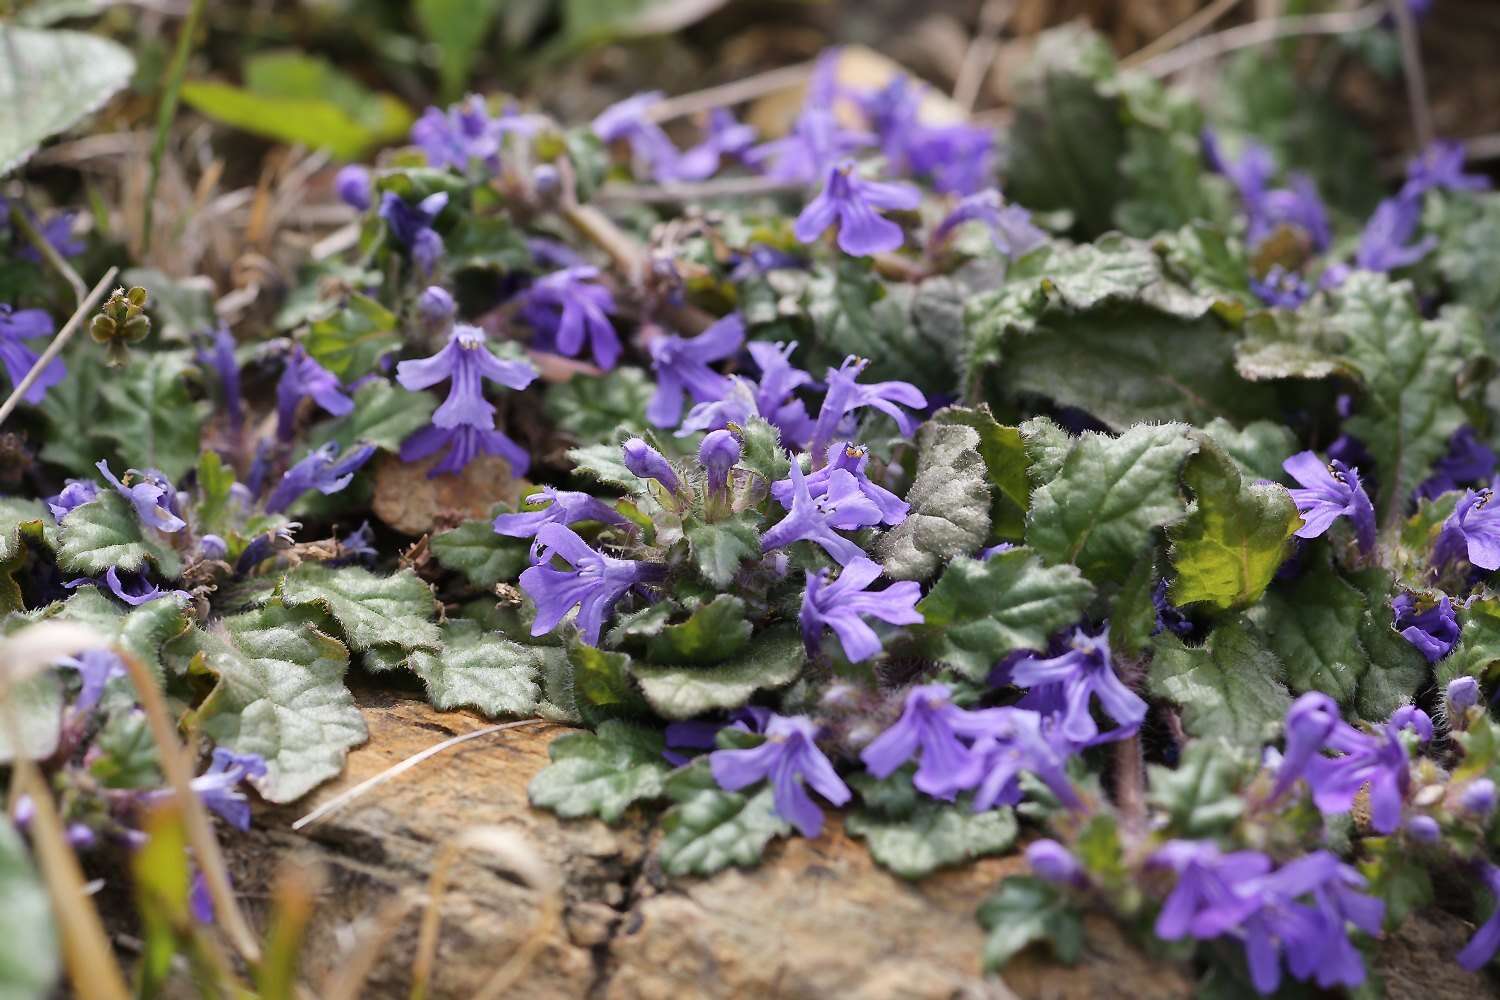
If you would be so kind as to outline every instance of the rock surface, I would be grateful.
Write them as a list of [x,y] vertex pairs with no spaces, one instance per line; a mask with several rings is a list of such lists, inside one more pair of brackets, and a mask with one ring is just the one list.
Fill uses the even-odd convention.
[[[473,826],[501,827],[522,837],[561,882],[561,920],[543,932],[541,948],[509,995],[616,1000],[670,997],[1009,998],[1192,997],[1190,970],[1148,959],[1105,917],[1090,918],[1084,959],[1072,969],[1049,963],[1044,953],[1026,952],[1012,961],[1002,980],[980,975],[982,933],[973,912],[998,881],[1024,864],[1016,857],[986,859],[911,884],[882,870],[834,817],[821,839],[778,841],[758,869],[725,871],[707,879],[667,879],[652,850],[656,834],[645,817],[631,813],[615,828],[594,820],[565,821],[527,806],[526,785],[547,762],[547,745],[567,728],[540,721],[472,739],[365,793],[297,834],[291,822],[342,791],[439,742],[489,725],[468,712],[438,712],[418,701],[380,692],[360,696],[371,740],[351,754],[345,776],[291,807],[259,809],[252,834],[225,838],[233,875],[257,923],[266,917],[257,909],[283,860],[318,863],[327,877],[305,951],[304,980],[317,987],[343,968],[377,921],[373,914],[404,890],[423,889],[440,847]],[[531,934],[543,913],[545,898],[495,858],[471,850],[461,855],[441,904],[442,921],[432,998],[472,998]],[[1424,996],[1474,996],[1478,981],[1435,957],[1431,940],[1415,937],[1398,951],[1399,967],[1382,968],[1391,984],[1427,983]],[[418,936],[419,902],[382,947],[360,997],[407,997]],[[1421,932],[1453,940],[1455,928]]]

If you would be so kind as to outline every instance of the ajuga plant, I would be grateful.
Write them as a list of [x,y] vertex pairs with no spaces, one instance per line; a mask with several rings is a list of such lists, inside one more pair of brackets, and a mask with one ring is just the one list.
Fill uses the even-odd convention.
[[[991,968],[1033,945],[1073,962],[1084,948],[1083,912],[1108,912],[1158,955],[1194,966],[1213,995],[1377,986],[1370,958],[1402,920],[1439,905],[1475,927],[1451,959],[1478,971],[1500,947],[1496,809],[1500,729],[1488,706],[1500,657],[1500,509],[1493,504],[1500,201],[1452,142],[1417,151],[1392,191],[1372,190],[1367,142],[1298,86],[1280,52],[1245,54],[1213,108],[1116,67],[1102,40],[1072,27],[1041,37],[1006,134],[926,118],[921,85],[901,77],[873,90],[842,83],[837,51],[821,59],[789,131],[763,138],[726,108],[669,135],[657,93],[632,97],[579,126],[481,96],[422,115],[407,147],[337,173],[336,191],[360,216],[356,245],[313,264],[277,313],[225,328],[182,286],[151,287],[159,322],[147,341],[138,294],[120,292],[91,328],[111,353],[80,338],[33,380],[9,425],[0,515],[0,633],[47,621],[80,622],[148,667],[210,756],[193,790],[232,827],[249,821],[245,792],[287,803],[335,775],[366,730],[344,677],[352,669],[423,687],[435,705],[575,722],[530,788],[533,805],[570,817],[660,813],[660,867],[683,879],[757,861],[777,838],[822,836],[832,809],[884,866],[912,878],[983,855],[1023,849],[1033,874],[1005,880],[981,911]],[[163,783],[115,652],[64,660],[12,692],[23,718],[5,753],[43,762],[78,847],[131,850]],[[18,384],[53,327],[54,301],[24,290],[0,310],[0,359]],[[481,492],[481,507],[411,528],[373,501],[429,478]]]

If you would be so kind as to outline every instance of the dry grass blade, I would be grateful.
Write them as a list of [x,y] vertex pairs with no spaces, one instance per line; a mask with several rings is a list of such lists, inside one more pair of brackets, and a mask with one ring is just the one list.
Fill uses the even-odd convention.
[[986,0],[980,12],[979,30],[967,49],[954,86],[953,99],[965,112],[971,111],[984,80],[993,64],[998,48],[999,35],[1015,10],[1015,0]]
[[1240,4],[1243,0],[1215,0],[1211,4],[1198,10],[1146,45],[1121,60],[1121,66],[1127,68],[1138,66],[1198,35],[1226,15]]
[[452,866],[463,852],[479,848],[496,857],[531,887],[543,894],[541,914],[531,932],[512,956],[496,972],[476,996],[476,1000],[492,1000],[514,983],[530,964],[556,926],[561,909],[560,883],[555,872],[535,851],[527,839],[515,831],[499,827],[483,826],[465,830],[446,843],[438,852],[429,881],[427,906],[420,931],[417,955],[413,965],[412,1000],[423,1000],[426,996],[436,956],[441,919],[441,900],[446,891]]
[[18,405],[24,395],[41,375],[46,368],[57,356],[82,323],[85,316],[94,308],[113,282],[119,269],[112,266],[84,299],[63,327],[52,339],[42,354],[23,378],[14,387],[9,397],[0,406],[0,426]]
[[816,65],[814,61],[763,72],[729,83],[665,99],[648,110],[645,115],[652,121],[660,122],[748,102],[772,93],[802,85],[811,75]]
[[1242,49],[1259,46],[1283,39],[1304,36],[1346,34],[1374,27],[1388,13],[1384,0],[1377,0],[1355,10],[1259,20],[1199,38],[1180,47],[1166,52],[1139,65],[1140,71],[1155,78],[1163,78]]
[[412,769],[424,761],[460,744],[498,732],[532,724],[548,724],[546,719],[528,719],[494,725],[450,738],[409,757],[350,788],[324,803],[292,824],[292,830],[300,831],[318,822],[384,783]]

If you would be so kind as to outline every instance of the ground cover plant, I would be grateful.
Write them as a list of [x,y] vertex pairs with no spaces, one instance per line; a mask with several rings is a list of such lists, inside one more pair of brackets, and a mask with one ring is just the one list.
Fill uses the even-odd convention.
[[[0,396],[0,750],[9,810],[0,825],[0,996],[45,996],[64,968],[78,996],[156,995],[185,965],[202,994],[309,995],[294,973],[308,890],[285,884],[263,941],[242,916],[215,840],[249,828],[253,803],[290,804],[335,778],[368,732],[352,689],[380,685],[502,720],[540,717],[573,725],[529,787],[532,806],[572,819],[659,814],[661,870],[681,880],[757,863],[778,839],[821,837],[831,809],[881,866],[912,880],[983,856],[1023,851],[1030,873],[1004,879],[978,913],[991,972],[1028,947],[1077,962],[1087,914],[1107,914],[1147,952],[1191,969],[1208,996],[1381,995],[1371,959],[1399,926],[1439,907],[1470,923],[1450,960],[1482,974],[1500,947],[1496,812],[1500,727],[1490,709],[1500,655],[1497,357],[1500,353],[1500,193],[1461,142],[1432,136],[1410,53],[1429,3],[1252,20],[1231,45],[1170,48],[1128,67],[1083,23],[1038,36],[1002,126],[974,123],[909,74],[860,79],[837,47],[814,60],[784,129],[763,131],[734,98],[689,109],[654,91],[627,96],[583,121],[551,115],[544,102],[462,91],[477,54],[435,29],[445,100],[418,113],[305,55],[260,53],[245,86],[184,77],[199,2],[165,73],[141,230],[126,235],[34,159],[128,83],[135,61],[103,31],[0,25],[0,89],[46,100],[0,111]],[[318,163],[344,227],[308,250],[272,307],[236,308],[192,276],[138,266],[145,247],[184,231],[149,208],[178,99],[214,121],[332,151]],[[1311,81],[1307,60],[1331,52],[1405,75],[1417,141],[1383,177],[1371,140]],[[143,945],[122,967],[81,891],[87,873],[131,891]],[[1220,87],[1208,98],[1163,83],[1192,59],[1213,63]],[[525,970],[497,955],[497,985]]]

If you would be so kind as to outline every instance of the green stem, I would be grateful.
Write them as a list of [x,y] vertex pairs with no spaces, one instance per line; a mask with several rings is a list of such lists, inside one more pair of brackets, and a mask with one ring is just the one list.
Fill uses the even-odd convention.
[[165,151],[169,129],[174,119],[187,61],[192,49],[193,40],[207,0],[193,0],[187,16],[181,28],[173,58],[167,72],[165,90],[159,107],[156,132],[152,150],[148,182],[144,200],[141,244],[143,256],[150,248],[152,234],[154,198],[159,179],[161,162]]

